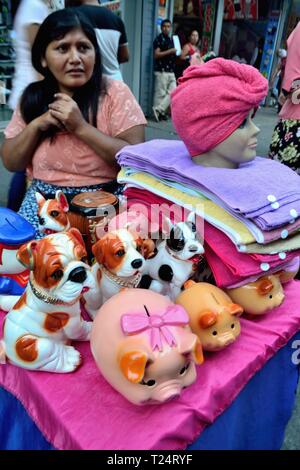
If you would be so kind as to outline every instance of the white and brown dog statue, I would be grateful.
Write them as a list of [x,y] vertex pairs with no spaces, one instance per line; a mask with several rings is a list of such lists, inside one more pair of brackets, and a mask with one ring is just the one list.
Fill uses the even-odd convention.
[[92,271],[96,279],[97,288],[91,290],[83,295],[86,302],[85,308],[93,319],[104,302],[117,293],[123,288],[135,288],[139,285],[146,259],[152,254],[155,248],[154,242],[149,239],[143,240],[135,231],[124,228],[112,231],[105,235],[93,245],[92,249],[96,262],[92,267]]
[[91,269],[86,263],[86,252],[81,233],[76,229],[72,228],[67,232],[50,235],[40,240],[35,240],[23,245],[18,252],[18,258],[30,271],[29,282],[25,291],[14,307],[6,316],[4,323],[4,334],[2,343],[2,357],[4,352],[6,357],[11,363],[27,369],[64,373],[74,371],[81,363],[80,353],[70,345],[70,340],[76,340],[85,341],[90,339],[91,322],[83,321],[80,310],[80,299],[82,294],[95,286]]
[[69,205],[66,196],[61,190],[57,190],[56,194],[54,199],[45,199],[43,195],[38,192],[35,193],[36,198],[38,205],[38,219],[39,223],[38,227],[40,232],[47,235],[59,232],[66,231],[70,228],[70,223],[67,214],[69,210]]

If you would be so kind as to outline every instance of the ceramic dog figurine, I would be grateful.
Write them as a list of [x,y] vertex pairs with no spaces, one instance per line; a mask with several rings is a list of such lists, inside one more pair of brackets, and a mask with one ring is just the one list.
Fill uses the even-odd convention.
[[91,323],[82,320],[80,312],[80,296],[89,289],[94,287],[94,280],[89,266],[85,263],[86,257],[86,252],[80,232],[76,229],[71,229],[67,232],[50,235],[40,240],[36,240],[22,246],[18,252],[18,259],[31,271],[29,282],[25,291],[13,309],[5,316],[3,342],[5,355],[11,363],[27,369],[64,373],[74,371],[81,363],[80,353],[69,344],[71,339],[85,341],[90,338]]
[[184,285],[185,289],[176,299],[176,303],[182,306],[187,312],[189,316],[191,329],[198,337],[204,350],[209,351],[217,351],[222,349],[236,340],[240,333],[240,327],[239,316],[243,313],[243,309],[240,305],[233,303],[231,299],[227,294],[217,287],[208,283],[201,282],[197,283],[189,279]]
[[92,271],[95,277],[97,286],[96,290],[91,290],[84,295],[86,309],[92,318],[94,318],[100,306],[113,295],[117,293],[123,288],[135,288],[139,285],[146,259],[153,251],[155,247],[153,240],[144,240],[138,236],[136,232],[126,229],[119,229],[108,233],[93,245],[92,249],[96,262],[92,267]]
[[67,231],[70,227],[70,223],[67,214],[69,210],[69,205],[66,197],[62,191],[58,190],[56,194],[54,199],[46,199],[40,193],[36,192],[35,194],[38,205],[38,217],[39,225],[38,227],[40,232],[46,235],[63,231]]
[[199,255],[204,254],[204,249],[198,237],[195,222],[195,213],[191,212],[188,217],[186,222],[180,222],[174,226],[169,219],[166,219],[170,226],[170,236],[165,240],[161,242],[155,255],[146,261],[146,265],[143,274],[147,274],[153,279],[149,288],[164,295],[168,295],[173,302],[181,290],[182,285],[189,279],[200,259]]
[[138,405],[159,404],[179,396],[184,388],[192,384],[196,378],[196,370],[195,365],[203,362],[202,346],[196,336],[191,331],[188,325],[188,316],[184,308],[175,305],[166,297],[152,291],[143,289],[126,289],[110,298],[100,309],[93,323],[91,338],[91,349],[96,362],[103,376],[115,389],[131,402]]
[[8,311],[24,291],[29,278],[29,270],[24,267],[17,258],[17,252],[21,245],[35,238],[35,230],[33,226],[18,214],[9,209],[4,208],[0,208],[0,309]]

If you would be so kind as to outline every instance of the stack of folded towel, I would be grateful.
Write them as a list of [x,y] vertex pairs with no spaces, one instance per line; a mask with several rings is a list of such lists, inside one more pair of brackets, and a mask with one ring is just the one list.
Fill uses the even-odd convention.
[[182,141],[154,140],[145,143],[123,148],[116,157],[121,168],[117,181],[126,185],[125,193],[129,203],[138,202],[150,207],[150,204],[170,203],[195,210],[198,216],[205,220],[204,233],[207,259],[215,276],[217,284],[221,287],[231,287],[242,285],[263,275],[282,270],[296,262],[300,253],[300,177],[289,168],[275,161],[258,157],[254,161],[242,165],[237,169],[214,168],[195,165]]

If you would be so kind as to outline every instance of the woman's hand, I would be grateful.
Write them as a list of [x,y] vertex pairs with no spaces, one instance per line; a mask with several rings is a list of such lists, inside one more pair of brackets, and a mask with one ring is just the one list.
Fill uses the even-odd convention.
[[204,62],[202,58],[201,57],[200,53],[196,52],[192,55],[190,62],[190,65],[200,65],[204,64]]
[[37,131],[43,132],[47,131],[49,128],[54,126],[60,129],[64,129],[64,127],[60,121],[52,115],[50,111],[47,111],[33,121],[32,121],[31,125],[33,125],[39,130]]
[[86,123],[77,104],[71,97],[66,94],[62,93],[58,93],[54,95],[55,99],[53,103],[49,104],[49,109],[50,115],[60,123],[66,130],[75,134],[80,131],[80,130]]
[[281,92],[278,98],[278,103],[282,106],[283,106],[287,98],[282,92]]

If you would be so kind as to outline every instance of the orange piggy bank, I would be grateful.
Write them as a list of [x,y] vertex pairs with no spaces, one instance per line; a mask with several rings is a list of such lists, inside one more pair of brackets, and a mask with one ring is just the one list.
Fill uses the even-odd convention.
[[238,316],[243,313],[243,308],[238,304],[233,303],[230,297],[224,292],[216,286],[202,282],[197,283],[190,280],[184,284],[185,290],[177,297],[175,302],[184,307],[189,316],[191,329],[198,337],[204,350],[209,351],[217,351],[231,344],[240,335],[240,324]]
[[[251,282],[240,287],[226,290],[227,293],[234,302],[238,302],[243,308],[245,312],[254,315],[261,315],[278,306],[283,302],[285,295],[281,283],[281,274],[276,275],[271,275],[260,278],[254,282]],[[286,274],[286,280],[288,280],[288,274]]]

